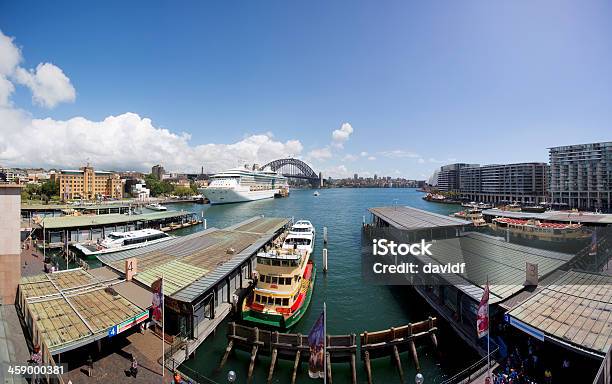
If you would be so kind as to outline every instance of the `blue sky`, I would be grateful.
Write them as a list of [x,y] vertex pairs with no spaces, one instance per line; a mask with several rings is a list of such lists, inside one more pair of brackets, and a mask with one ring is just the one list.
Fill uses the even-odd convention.
[[[0,6],[0,30],[21,49],[23,68],[33,68],[47,61],[62,69],[76,90],[76,99],[48,108],[33,103],[29,87],[16,85],[12,97],[13,107],[26,111],[34,119],[51,118],[58,123],[78,116],[96,122],[129,112],[151,119],[153,127],[191,135],[188,146],[237,143],[252,135],[270,133],[274,142],[300,141],[302,149],[298,155],[331,174],[374,173],[423,179],[443,163],[457,161],[491,163],[547,160],[547,146],[611,140],[612,102],[612,3],[603,1],[520,1],[506,2],[472,1],[415,2],[405,1],[319,1],[297,2],[274,1],[90,2],[65,2],[1,1]],[[180,168],[195,168],[196,164],[173,164],[173,160],[132,153],[131,168],[159,160]],[[349,123],[354,131],[340,144],[332,140],[332,132],[345,123]],[[93,157],[102,165],[118,167],[93,149],[82,148],[81,156]],[[78,158],[63,159],[59,157],[48,164],[77,165]],[[0,155],[0,162],[14,163],[17,159]]]

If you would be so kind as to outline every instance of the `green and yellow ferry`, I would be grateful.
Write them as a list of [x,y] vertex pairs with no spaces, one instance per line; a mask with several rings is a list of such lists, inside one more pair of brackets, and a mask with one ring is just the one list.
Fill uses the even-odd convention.
[[315,230],[310,221],[300,220],[293,225],[286,236],[281,246],[267,251],[258,253],[256,270],[257,274],[257,281],[253,292],[245,298],[242,307],[242,319],[253,324],[282,329],[288,329],[292,327],[302,318],[310,303],[315,283],[316,267],[310,257],[314,248]]

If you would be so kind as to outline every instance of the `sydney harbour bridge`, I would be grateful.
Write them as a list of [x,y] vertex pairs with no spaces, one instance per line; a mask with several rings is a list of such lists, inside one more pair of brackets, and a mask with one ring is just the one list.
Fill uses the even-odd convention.
[[319,187],[322,182],[320,173],[318,174],[307,164],[299,159],[291,158],[284,158],[269,162],[262,167],[262,169],[268,167],[273,171],[280,171],[285,177],[289,178],[306,180],[314,187]]

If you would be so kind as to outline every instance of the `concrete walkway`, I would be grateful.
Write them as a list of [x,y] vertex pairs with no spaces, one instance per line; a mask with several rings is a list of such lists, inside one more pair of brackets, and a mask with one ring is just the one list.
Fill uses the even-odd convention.
[[20,322],[14,305],[0,305],[0,383],[6,384],[21,383],[26,383],[25,379],[18,376],[11,376],[6,372],[7,366],[17,364],[22,365],[27,364],[30,355],[26,340],[22,330]]
[[[99,351],[96,343],[78,351],[78,355],[70,352],[64,354],[55,360],[67,361],[69,365],[69,371],[62,377],[65,383],[71,380],[73,384],[84,383],[132,383],[136,384],[145,383],[162,383],[162,368],[158,361],[161,356],[162,340],[147,329],[143,335],[136,331],[126,335],[121,334],[111,339],[106,339]],[[132,356],[135,356],[138,363],[138,373],[136,378],[129,374]],[[87,374],[87,360],[90,354],[94,363],[91,378]],[[164,382],[172,382],[172,373],[166,369]],[[166,349],[170,344],[166,343]]]

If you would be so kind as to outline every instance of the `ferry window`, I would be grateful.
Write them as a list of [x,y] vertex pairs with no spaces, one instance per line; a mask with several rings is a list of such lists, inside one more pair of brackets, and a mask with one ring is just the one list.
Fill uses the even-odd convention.
[[289,304],[289,298],[283,298],[282,301],[282,305],[284,306],[288,306]]
[[255,296],[255,300],[256,302],[260,302],[261,300],[260,295],[256,294]]
[[272,297],[268,297],[268,304],[272,305],[273,303],[274,305],[274,298]]
[[280,260],[278,260],[274,259],[273,261],[272,259],[272,265],[275,266],[280,266]]
[[276,298],[275,301],[275,305],[281,305],[282,303],[282,299],[280,298]]
[[278,284],[278,277],[274,276],[273,278],[272,276],[272,284]]

